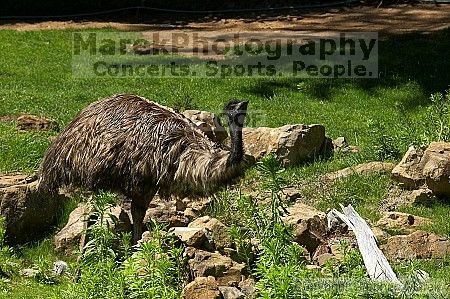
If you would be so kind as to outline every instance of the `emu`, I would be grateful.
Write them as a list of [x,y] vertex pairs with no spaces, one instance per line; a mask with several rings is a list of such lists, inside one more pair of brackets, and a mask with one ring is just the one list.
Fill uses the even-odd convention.
[[208,139],[192,122],[170,109],[135,95],[119,94],[94,102],[81,111],[58,136],[47,150],[39,170],[39,189],[46,192],[57,192],[62,187],[80,187],[93,191],[101,189],[120,193],[131,199],[131,212],[133,223],[133,242],[137,243],[143,232],[143,221],[148,205],[157,192],[164,199],[172,195],[179,197],[207,195],[217,191],[220,187],[233,182],[243,173],[247,164],[244,157],[242,133],[248,102],[235,100],[230,101],[224,109],[230,131],[231,146],[229,150],[223,149]]

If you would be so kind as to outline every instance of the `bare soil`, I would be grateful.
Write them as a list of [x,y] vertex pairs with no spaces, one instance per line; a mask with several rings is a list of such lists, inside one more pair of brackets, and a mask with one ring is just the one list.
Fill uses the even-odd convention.
[[0,25],[0,29],[10,29],[22,31],[56,29],[114,28],[127,31],[180,30],[206,31],[210,30],[226,32],[280,30],[301,31],[306,34],[311,33],[315,35],[326,35],[332,32],[347,32],[376,31],[382,34],[397,34],[415,32],[422,32],[427,33],[450,28],[450,4],[439,4],[415,5],[405,4],[387,7],[361,6],[346,8],[339,8],[308,11],[295,11],[290,14],[280,15],[263,14],[237,17],[217,17],[209,16],[195,20],[194,18],[185,19],[181,16],[179,22],[173,19],[169,22],[159,22],[152,20],[147,22],[137,23],[98,21],[71,21],[19,22],[3,21]]

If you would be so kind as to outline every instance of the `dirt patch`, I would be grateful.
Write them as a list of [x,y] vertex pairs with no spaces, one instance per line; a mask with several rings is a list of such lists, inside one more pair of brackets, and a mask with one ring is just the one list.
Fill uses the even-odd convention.
[[331,32],[376,31],[383,33],[395,34],[413,32],[431,32],[448,28],[450,23],[450,5],[439,5],[429,4],[427,5],[400,5],[389,7],[360,6],[356,7],[308,11],[296,11],[282,16],[261,14],[254,17],[212,17],[205,21],[174,21],[169,24],[163,24],[153,21],[137,24],[118,22],[90,21],[53,21],[29,23],[25,22],[15,23],[5,23],[0,25],[0,29],[12,29],[21,31],[55,29],[113,28],[128,31],[165,30],[211,30],[227,32],[277,30],[284,30],[301,31],[305,33],[324,34]]
[[17,116],[15,115],[3,115],[5,116],[0,116],[0,123],[12,122],[17,120]]

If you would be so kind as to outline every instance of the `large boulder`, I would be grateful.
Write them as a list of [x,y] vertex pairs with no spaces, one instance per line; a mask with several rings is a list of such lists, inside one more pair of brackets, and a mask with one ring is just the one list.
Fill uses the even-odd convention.
[[417,150],[411,146],[399,164],[392,170],[392,178],[401,183],[404,188],[414,189],[426,184],[429,189],[435,194],[450,195],[450,143],[442,142],[432,142],[425,151]]
[[191,120],[201,131],[203,131],[208,138],[213,141],[219,143],[223,142],[228,136],[228,134],[224,127],[222,126],[218,117],[214,113],[205,111],[195,110],[185,110],[182,114],[187,118]]
[[432,142],[429,146],[425,151],[424,156],[425,164],[423,170],[423,174],[425,178],[426,183],[429,189],[435,194],[450,195],[450,143],[442,142]]
[[258,159],[272,153],[276,155],[280,162],[284,165],[293,165],[303,161],[307,161],[312,159],[321,153],[322,147],[325,141],[325,128],[321,125],[309,125],[296,124],[292,125],[287,125],[276,128],[261,127],[257,128],[243,128],[243,137],[246,153]]
[[414,189],[424,184],[425,180],[423,173],[423,167],[424,163],[423,156],[424,154],[422,150],[418,150],[411,146],[405,154],[400,162],[392,171],[392,178],[401,184],[401,186],[407,189]]
[[403,235],[393,236],[388,239],[386,244],[382,245],[381,249],[390,261],[399,260],[427,259],[434,258],[444,258],[450,254],[450,240],[444,237],[439,236],[435,234],[423,231],[417,231],[407,235]]
[[60,252],[64,252],[66,254],[71,254],[74,248],[78,248],[83,246],[82,241],[83,236],[86,231],[88,223],[88,217],[92,210],[86,203],[79,204],[70,214],[68,221],[64,228],[63,228],[55,235],[54,240],[55,249]]
[[9,242],[14,243],[25,243],[37,239],[42,236],[55,224],[57,219],[62,211],[67,198],[63,195],[55,195],[39,192],[37,191],[38,181],[28,182],[21,177],[16,180],[12,178],[7,178],[13,183],[20,183],[8,186],[3,185],[0,189],[0,215],[5,218],[6,237]]
[[286,224],[294,226],[294,240],[300,245],[306,248],[310,253],[314,252],[319,245],[323,242],[323,237],[326,232],[326,214],[312,207],[300,202],[298,202],[287,209],[288,211],[288,215],[282,219]]
[[218,288],[222,295],[223,299],[243,299],[245,298],[245,294],[238,289],[238,288],[230,286],[219,286]]

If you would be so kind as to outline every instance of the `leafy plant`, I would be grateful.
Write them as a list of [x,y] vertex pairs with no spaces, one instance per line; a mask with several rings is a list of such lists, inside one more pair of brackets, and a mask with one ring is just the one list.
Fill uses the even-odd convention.
[[102,192],[92,197],[91,202],[94,209],[92,214],[96,220],[88,229],[87,234],[89,241],[85,247],[80,260],[80,273],[77,283],[71,284],[66,292],[67,298],[115,298],[119,299],[132,298],[178,298],[184,279],[184,261],[182,255],[183,249],[175,244],[175,240],[172,235],[165,233],[159,225],[152,223],[152,239],[133,248],[131,244],[131,235],[126,233],[119,236],[112,228],[117,219],[107,212],[115,198],[110,194]]
[[433,141],[450,141],[450,90],[447,90],[444,94],[440,93],[435,93],[430,96],[431,105],[427,107],[427,112],[424,118],[424,126],[423,141],[423,145],[427,145]]

